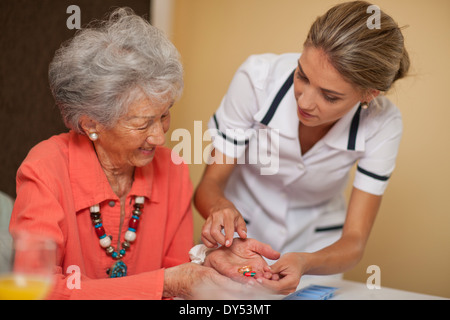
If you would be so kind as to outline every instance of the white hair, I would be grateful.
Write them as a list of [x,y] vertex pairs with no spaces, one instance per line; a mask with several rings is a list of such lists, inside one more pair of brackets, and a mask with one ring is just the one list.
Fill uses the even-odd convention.
[[158,100],[167,99],[174,100],[179,98],[183,89],[183,69],[178,51],[162,32],[128,8],[120,8],[113,11],[105,21],[94,21],[85,28],[78,31],[74,37],[58,49],[49,67],[49,79],[50,87],[56,103],[60,110],[64,121],[67,127],[82,133],[79,122],[80,117],[85,115],[107,127],[113,127],[121,115],[127,112],[130,102],[145,95],[152,100]]

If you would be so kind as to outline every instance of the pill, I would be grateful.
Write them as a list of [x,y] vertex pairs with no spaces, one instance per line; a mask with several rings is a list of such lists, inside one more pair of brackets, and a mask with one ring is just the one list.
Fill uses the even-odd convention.
[[250,266],[245,266],[238,269],[239,274],[240,273],[243,273],[252,271],[252,267]]

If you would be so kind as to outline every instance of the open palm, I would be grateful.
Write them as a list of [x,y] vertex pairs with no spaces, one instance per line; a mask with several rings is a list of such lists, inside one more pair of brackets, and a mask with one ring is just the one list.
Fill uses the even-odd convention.
[[212,267],[222,274],[236,281],[243,282],[247,282],[252,278],[246,277],[237,270],[244,266],[251,266],[256,278],[261,277],[271,277],[270,273],[264,271],[264,267],[267,266],[267,262],[263,258],[263,256],[269,259],[274,260],[279,258],[280,254],[269,246],[254,239],[244,239],[236,238],[230,247],[225,247],[223,246],[218,249],[211,252],[207,257],[204,264],[206,266]]

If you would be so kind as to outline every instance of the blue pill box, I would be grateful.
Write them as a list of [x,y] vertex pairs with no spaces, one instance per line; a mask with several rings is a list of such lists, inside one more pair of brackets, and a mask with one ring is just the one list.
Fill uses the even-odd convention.
[[333,298],[335,291],[339,288],[317,285],[310,285],[297,291],[285,297],[283,300],[327,300]]

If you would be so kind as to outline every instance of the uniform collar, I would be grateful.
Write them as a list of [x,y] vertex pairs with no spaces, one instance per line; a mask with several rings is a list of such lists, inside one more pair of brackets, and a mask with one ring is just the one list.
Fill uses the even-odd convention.
[[[87,137],[71,131],[69,142],[69,173],[76,211],[98,204],[106,200],[118,200],[118,197],[114,193],[99,162],[95,151],[91,141]],[[136,168],[133,185],[129,195],[132,196],[143,196],[155,202],[158,200],[157,187],[152,193],[153,187],[153,161],[148,165],[141,168]]]
[[[280,90],[286,83],[289,79],[293,79],[293,68],[286,71],[283,75],[279,77],[278,83],[273,86],[278,89],[272,91],[270,96],[267,97],[265,104],[254,116],[254,120],[263,124],[272,129],[277,129],[281,135],[291,138],[298,138],[298,118],[295,107],[296,103],[294,93],[293,85],[291,85],[278,105],[275,110],[272,107],[273,101],[275,100]],[[272,113],[270,120],[266,122],[267,116]]]
[[361,114],[363,111],[360,106],[359,101],[354,107],[335,124],[325,136],[322,141],[329,146],[340,150],[357,151],[361,152],[365,150],[365,139],[364,130],[361,129],[360,122]]
[[[323,138],[323,142],[329,146],[340,150],[357,151],[361,152],[365,150],[365,142],[364,131],[360,126],[360,118],[363,111],[360,107],[359,101],[352,109],[337,122]],[[280,134],[289,138],[298,139],[298,118],[295,97],[294,98],[293,86],[287,92],[267,126],[272,129],[278,129]],[[269,111],[272,101],[276,94],[275,92],[264,108],[254,115],[254,120],[261,122],[266,116]],[[280,81],[279,87],[281,87],[284,81]]]

